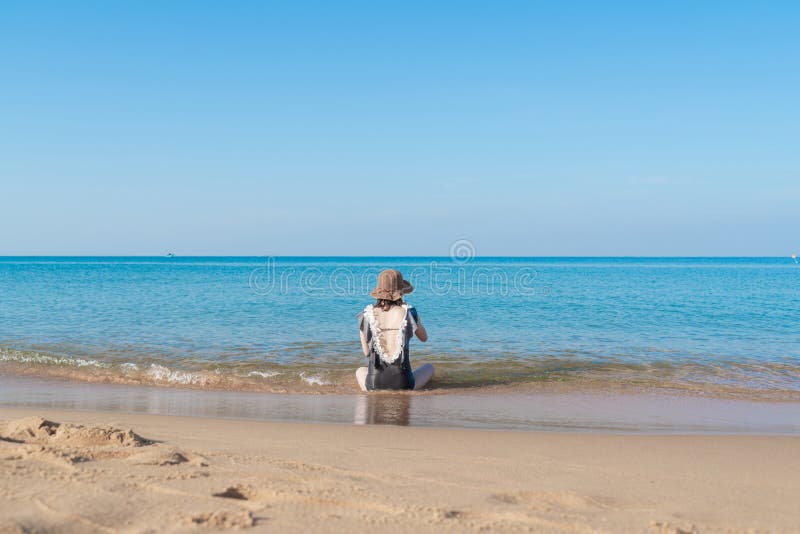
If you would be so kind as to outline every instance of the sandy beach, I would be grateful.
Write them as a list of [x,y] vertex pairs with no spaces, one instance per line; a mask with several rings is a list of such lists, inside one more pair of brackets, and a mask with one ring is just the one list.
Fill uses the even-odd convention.
[[286,423],[112,413],[1,408],[0,419],[0,532],[176,532],[231,528],[255,531],[442,531],[487,530],[551,532],[794,532],[800,522],[800,436],[660,435],[491,431],[485,430]]
[[800,2],[16,2],[1,3],[0,191],[6,200],[0,209],[0,534],[373,533],[800,534],[800,241],[798,233],[800,107],[797,103]]

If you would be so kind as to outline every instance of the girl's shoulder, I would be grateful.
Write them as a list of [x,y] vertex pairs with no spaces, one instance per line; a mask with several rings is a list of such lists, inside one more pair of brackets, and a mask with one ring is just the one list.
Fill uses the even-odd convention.
[[[374,315],[376,310],[373,304],[367,304],[363,310],[356,314],[356,317],[360,319],[366,316],[368,317]],[[407,310],[407,312],[413,315],[416,320],[418,313],[416,307],[409,303],[403,303],[402,307]]]
[[373,304],[368,304],[368,305],[358,313],[355,315],[358,317],[363,317],[365,314],[372,313],[374,308]]

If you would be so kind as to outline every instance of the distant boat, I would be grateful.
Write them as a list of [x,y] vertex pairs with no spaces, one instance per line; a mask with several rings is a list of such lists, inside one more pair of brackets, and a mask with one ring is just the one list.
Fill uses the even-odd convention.
[[168,252],[166,255],[166,257],[171,258],[175,257],[175,254],[172,252]]

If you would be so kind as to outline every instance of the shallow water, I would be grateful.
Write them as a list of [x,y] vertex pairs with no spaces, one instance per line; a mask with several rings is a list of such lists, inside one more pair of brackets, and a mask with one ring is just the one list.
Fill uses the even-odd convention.
[[240,390],[319,393],[355,392],[352,370],[362,363],[354,315],[365,305],[380,268],[399,267],[417,288],[408,300],[417,307],[432,339],[428,344],[413,343],[411,361],[435,363],[434,391],[455,394],[554,381],[586,380],[614,384],[635,382],[650,386],[795,397],[800,390],[800,265],[781,258],[472,258],[448,258],[0,258],[0,373],[55,376],[92,381]]
[[96,384],[40,378],[0,376],[0,406],[36,408],[46,415],[48,409],[65,409],[293,422],[367,424],[543,431],[666,434],[716,433],[733,434],[800,434],[800,402],[759,402],[646,393],[636,394],[573,391],[569,392],[527,393],[422,395],[410,393],[334,394],[330,395],[284,394],[233,391],[209,391],[196,389]]

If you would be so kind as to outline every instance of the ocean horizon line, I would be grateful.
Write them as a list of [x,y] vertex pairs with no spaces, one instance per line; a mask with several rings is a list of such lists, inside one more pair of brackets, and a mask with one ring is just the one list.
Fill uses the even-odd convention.
[[[366,259],[370,258],[387,259],[410,259],[414,258],[437,259],[453,259],[448,255],[335,255],[315,254],[300,255],[282,254],[263,254],[259,255],[247,254],[240,255],[218,254],[191,254],[183,255],[175,254],[171,255],[163,254],[159,255],[149,254],[68,254],[6,255],[0,254],[0,260],[21,258],[25,259],[36,258],[59,258],[63,259],[80,258],[148,258],[168,259],[187,258],[193,259],[200,258],[284,258],[288,259],[309,258]],[[468,259],[489,259],[506,258],[529,259],[673,259],[685,260],[718,259],[792,259],[792,255],[708,255],[704,256],[686,255],[517,255],[513,254],[503,255],[491,254],[493,255],[475,255]]]

